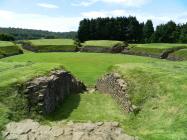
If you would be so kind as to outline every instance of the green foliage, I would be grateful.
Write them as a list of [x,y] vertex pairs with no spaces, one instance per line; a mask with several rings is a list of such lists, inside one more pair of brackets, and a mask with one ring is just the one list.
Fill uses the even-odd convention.
[[156,27],[156,31],[154,33],[154,29],[153,24],[151,20],[149,20],[144,24],[145,23],[141,23],[134,17],[130,16],[128,17],[106,18],[89,19],[85,19],[80,22],[78,33],[78,37],[81,42],[87,41],[90,40],[116,40],[125,41],[129,43],[182,43],[187,43],[187,35],[186,37],[187,29],[187,23],[185,24],[178,24],[178,26],[175,22],[171,21],[165,24],[161,24]]
[[187,23],[183,25],[182,24],[180,36],[179,38],[179,42],[183,43],[187,43]]
[[13,36],[6,34],[0,34],[0,41],[14,41],[15,40]]
[[179,36],[178,32],[178,28],[176,24],[177,23],[175,23],[172,21],[171,21],[166,24],[162,24],[158,26],[157,27],[152,39],[152,42],[163,43],[176,43],[178,40]]
[[44,38],[48,39],[59,38],[66,38],[75,39],[77,35],[77,32],[66,32],[62,33],[58,32],[53,32],[38,30],[29,29],[13,28],[0,28],[0,33],[7,34],[8,34],[12,36],[17,40],[22,40],[37,39]]
[[142,38],[143,30],[143,24],[141,24],[137,21],[136,17],[131,17],[131,16],[127,18],[125,17],[109,18],[105,18],[89,19],[85,19],[80,22],[78,33],[78,37],[80,41],[85,42],[83,41],[94,40],[117,40],[129,42],[141,42]]
[[151,20],[148,20],[144,26],[143,30],[144,42],[146,43],[150,43],[151,42],[151,38],[154,32],[154,29],[153,24]]

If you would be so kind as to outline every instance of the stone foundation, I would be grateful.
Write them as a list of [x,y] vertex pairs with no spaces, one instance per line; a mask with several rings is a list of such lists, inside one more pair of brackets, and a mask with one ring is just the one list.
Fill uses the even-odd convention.
[[133,112],[133,108],[128,96],[128,85],[124,80],[120,78],[120,75],[116,73],[111,73],[113,74],[108,74],[106,75],[102,78],[98,80],[96,85],[96,89],[102,93],[107,93],[111,94],[114,99],[118,102],[124,111],[129,112]]
[[128,47],[128,44],[122,43],[118,43],[112,47],[108,47],[96,46],[85,46],[80,49],[81,52],[85,52],[100,53],[122,53],[124,49]]
[[119,127],[119,123],[117,122],[104,122],[90,123],[92,122],[84,123],[79,123],[67,122],[69,123],[60,122],[54,123],[49,126],[47,125],[42,125],[32,120],[24,120],[20,122],[12,122],[8,124],[7,123],[6,130],[2,132],[5,140],[138,140],[138,138],[133,136],[130,136],[124,133],[123,129]]
[[60,70],[52,72],[50,76],[46,76],[38,78],[37,78],[32,81],[27,82],[24,86],[24,94],[28,100],[28,108],[29,112],[35,111],[40,113],[44,115],[48,114],[54,111],[58,105],[62,103],[63,102],[65,97],[71,94],[75,94],[84,92],[86,89],[85,85],[81,82],[76,80],[70,73],[63,70]]

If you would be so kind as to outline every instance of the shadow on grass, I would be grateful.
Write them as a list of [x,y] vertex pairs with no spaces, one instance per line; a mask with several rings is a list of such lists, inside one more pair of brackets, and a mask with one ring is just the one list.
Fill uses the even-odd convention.
[[71,114],[74,110],[78,108],[80,101],[80,94],[75,94],[77,95],[72,95],[66,98],[62,104],[58,106],[58,107],[55,112],[47,116],[46,117],[47,120],[52,121],[58,121],[69,118]]

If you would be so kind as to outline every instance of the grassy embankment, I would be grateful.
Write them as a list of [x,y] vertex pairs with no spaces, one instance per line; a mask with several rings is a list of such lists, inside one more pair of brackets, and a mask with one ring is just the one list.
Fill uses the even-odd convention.
[[163,52],[167,50],[167,49],[179,47],[183,46],[187,48],[187,44],[176,44],[160,43],[152,43],[150,44],[131,44],[129,47],[130,50],[135,53],[140,54],[148,54],[156,56],[160,56],[162,53]]
[[173,57],[178,58],[183,60],[187,60],[187,49],[182,49],[180,50],[175,52],[169,55],[169,57]]
[[3,126],[7,121],[12,120],[16,120],[24,116],[23,112],[25,108],[24,106],[17,106],[20,105],[25,102],[19,98],[22,95],[17,94],[17,92],[19,85],[37,76],[46,74],[53,69],[60,67],[59,64],[55,64],[49,63],[51,64],[41,63],[35,63],[25,62],[27,63],[19,62],[14,62],[8,63],[4,62],[0,62],[0,74],[1,72],[0,79],[0,127],[1,130]]
[[74,44],[74,40],[70,39],[41,39],[37,40],[30,40],[28,41],[29,43],[32,47],[33,48],[37,51],[40,52],[74,52],[76,50],[76,46]]
[[117,41],[107,40],[92,40],[94,41],[90,40],[92,41],[87,41],[83,43],[82,42],[83,47],[96,47],[107,48],[111,48],[118,43],[121,43],[121,41]]
[[13,43],[12,42],[4,41],[0,41],[0,58],[1,58],[9,56],[18,54],[22,53],[20,48]]
[[[126,56],[118,54],[98,54],[90,53],[92,54],[82,53],[44,53],[42,54],[28,54],[7,58],[0,60],[6,65],[8,64],[13,65],[14,63],[33,64],[43,64],[47,66],[52,65],[63,65],[68,70],[72,72],[77,78],[82,80],[87,86],[93,86],[99,77],[108,71],[116,71],[120,73],[124,76],[124,79],[128,81],[130,98],[135,105],[141,108],[141,111],[136,116],[133,114],[123,114],[111,98],[110,96],[101,94],[89,94],[77,95],[69,97],[62,106],[56,113],[46,119],[51,121],[64,119],[76,121],[96,121],[115,120],[119,121],[126,131],[130,134],[139,136],[141,139],[156,140],[185,139],[187,136],[187,131],[186,127],[187,123],[187,106],[186,102],[187,96],[186,91],[187,77],[185,73],[187,72],[187,62],[172,62],[156,59],[133,56]],[[24,71],[28,71],[23,69],[16,71],[15,72],[11,65],[10,68],[5,68],[1,70],[5,74],[4,83],[4,89],[11,88],[15,81],[7,79],[16,79],[13,73],[17,72],[16,77],[22,78],[20,77],[27,75]],[[3,102],[0,111],[2,111],[1,124],[4,124],[9,119],[11,111]],[[39,72],[42,67],[41,65],[36,68],[28,66],[29,73],[34,76],[38,70]],[[9,69],[12,71],[11,77],[6,71]],[[6,80],[13,81],[6,85]],[[41,69],[42,72],[45,71]]]
[[124,115],[129,118],[124,121],[124,126],[127,131],[133,134],[137,135],[143,139],[156,140],[172,140],[178,139],[183,140],[187,138],[187,103],[186,105],[187,95],[186,93],[187,89],[187,62],[153,62],[155,63],[134,64],[130,63],[130,64],[117,65],[114,69],[114,71],[117,71],[122,74],[125,80],[128,81],[130,98],[133,104],[141,109],[138,115]]
[[[72,72],[77,78],[82,80],[85,84],[89,86],[93,86],[98,78],[102,75],[113,65],[118,63],[135,62],[135,63],[140,62],[152,61],[146,58],[120,55],[100,54],[74,53],[29,53],[27,54],[21,55],[14,57],[5,58],[0,60],[1,62],[0,69],[1,73],[0,80],[0,92],[1,96],[0,101],[1,105],[0,110],[2,115],[0,121],[0,128],[10,119],[18,119],[22,117],[23,112],[19,112],[20,110],[24,110],[24,105],[18,107],[13,105],[17,102],[15,99],[19,99],[19,95],[17,93],[17,86],[34,77],[48,73],[52,69],[57,68],[62,65],[68,70]],[[53,118],[59,118],[65,115],[67,119],[82,120],[90,120],[94,121],[99,120],[120,120],[119,117],[123,118],[120,113],[115,113],[120,111],[112,99],[108,96],[95,94],[91,95],[85,95],[79,96],[80,100],[77,112],[74,107],[75,114],[71,113],[74,117],[67,116],[68,112],[72,111],[71,109],[74,104],[72,104],[71,100],[76,103],[76,97],[70,97],[70,100],[66,101],[68,102],[64,110],[56,115],[57,116]],[[87,117],[81,116],[87,112]],[[96,104],[93,109],[92,104]],[[108,109],[113,107],[113,110]]]

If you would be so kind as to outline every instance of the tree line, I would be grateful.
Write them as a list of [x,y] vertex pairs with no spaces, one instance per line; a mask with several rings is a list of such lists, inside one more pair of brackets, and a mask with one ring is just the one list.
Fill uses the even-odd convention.
[[116,40],[125,41],[129,43],[187,43],[187,23],[185,24],[177,24],[172,21],[167,22],[169,23],[158,25],[155,30],[153,24],[152,20],[147,20],[147,22],[146,23],[142,23],[138,21],[136,17],[128,16],[130,17],[105,18],[89,19],[83,19],[80,23],[78,31],[78,39],[82,42],[89,40]]
[[21,40],[38,39],[43,38],[47,39],[62,38],[68,38],[75,39],[77,36],[77,32],[54,32],[39,30],[28,29],[14,28],[0,28],[0,40],[7,41],[12,41],[12,37],[14,41],[15,40]]

